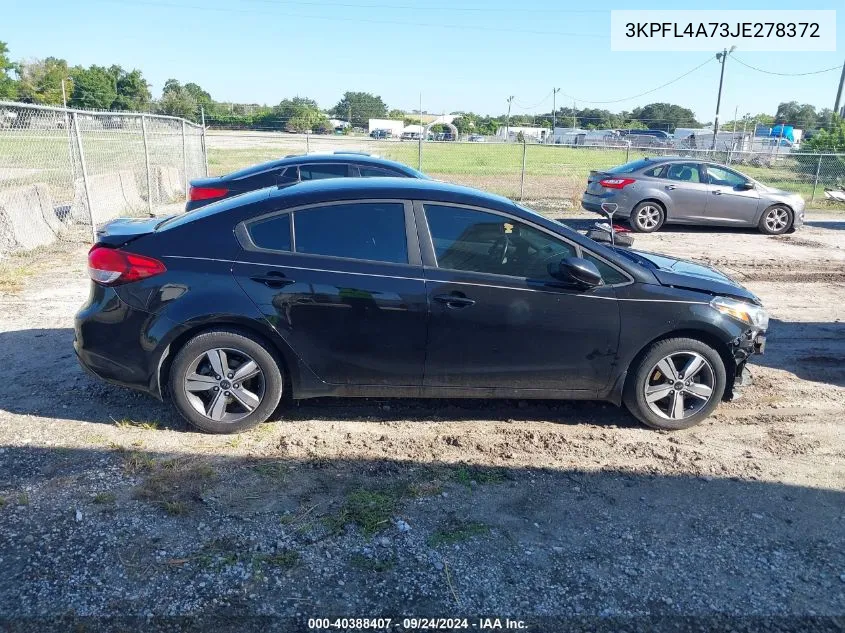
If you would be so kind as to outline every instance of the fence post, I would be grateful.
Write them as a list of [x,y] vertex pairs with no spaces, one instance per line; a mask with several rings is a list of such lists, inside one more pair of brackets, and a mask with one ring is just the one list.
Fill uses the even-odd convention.
[[185,201],[188,202],[188,191],[189,187],[188,182],[189,181],[187,163],[186,134],[185,130],[186,128],[186,123],[183,118],[181,122],[182,146],[183,169],[184,179],[184,185]]
[[629,142],[626,146],[626,156],[625,163],[630,162],[629,156],[630,150],[630,144]]
[[820,173],[820,169],[823,155],[820,154],[816,169],[811,198],[811,205],[815,199],[816,190],[818,183]]
[[78,121],[78,117],[76,111],[72,115],[73,124],[75,131],[75,135],[79,154],[85,194],[87,204],[91,223],[93,244],[96,242],[96,224],[94,218],[94,210],[92,206],[88,178],[87,169]]
[[204,107],[201,106],[201,116],[202,124],[201,141],[202,151],[204,162],[204,174],[206,178],[209,174],[208,167],[207,148],[206,141],[206,129]]
[[148,189],[148,212],[151,217],[153,214],[153,199],[152,176],[150,165],[146,124],[146,115],[141,115],[142,133],[146,172],[147,185]]
[[306,154],[310,154],[310,136],[308,132],[308,131],[305,132],[306,140]]
[[421,132],[419,137],[418,146],[418,171],[422,171],[422,147],[423,137],[422,139],[423,132]]
[[522,201],[524,193],[524,187],[526,167],[526,161],[527,143],[524,138],[523,141],[522,164],[520,192],[519,200]]

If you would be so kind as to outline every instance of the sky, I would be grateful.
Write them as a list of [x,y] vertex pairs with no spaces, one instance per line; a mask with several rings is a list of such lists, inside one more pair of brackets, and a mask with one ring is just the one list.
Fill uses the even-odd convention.
[[[677,2],[645,2],[641,5],[598,5],[560,0],[466,0],[152,0],[0,0],[0,41],[7,41],[12,59],[62,57],[72,65],[115,65],[142,70],[157,98],[167,78],[200,84],[215,100],[273,104],[295,95],[313,97],[322,108],[332,108],[346,90],[374,92],[383,98],[390,108],[417,109],[422,95],[422,109],[432,112],[470,111],[498,115],[507,111],[506,99],[513,94],[513,114],[551,111],[553,87],[560,88],[556,105],[606,108],[616,112],[653,102],[671,102],[691,108],[699,121],[713,121],[720,70],[714,52],[610,52],[610,9],[679,9]],[[754,71],[729,58],[726,68],[721,117],[723,121],[745,113],[774,112],[780,102],[793,100],[833,108],[839,71],[801,77],[781,77]],[[765,70],[786,73],[808,72],[840,65],[845,61],[845,6],[835,2],[807,6],[794,0],[748,1],[742,4],[713,0],[706,9],[837,9],[837,52],[734,52],[737,59]],[[709,59],[713,60],[681,80],[644,97],[627,99],[680,76]]]

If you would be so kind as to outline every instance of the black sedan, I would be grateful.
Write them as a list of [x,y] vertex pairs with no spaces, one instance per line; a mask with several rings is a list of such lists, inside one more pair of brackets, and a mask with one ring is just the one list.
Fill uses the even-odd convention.
[[345,152],[340,151],[328,154],[289,155],[281,159],[251,166],[222,176],[191,180],[186,211],[191,211],[220,200],[267,187],[289,185],[311,180],[352,177],[383,177],[428,178],[420,172],[400,163],[358,152]]
[[642,423],[665,430],[689,427],[707,417],[722,399],[729,399],[749,357],[764,348],[768,317],[755,295],[712,268],[655,255],[608,248],[499,196],[430,180],[377,178],[328,180],[260,190],[169,219],[115,220],[102,228],[88,258],[92,293],[76,317],[74,347],[83,366],[105,380],[171,399],[187,421],[209,432],[237,432],[266,420],[284,397],[367,396],[600,399],[625,405]]

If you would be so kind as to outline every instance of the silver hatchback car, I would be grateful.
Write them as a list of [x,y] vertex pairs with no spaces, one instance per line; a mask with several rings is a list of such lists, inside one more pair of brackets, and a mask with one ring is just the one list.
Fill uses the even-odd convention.
[[610,202],[618,205],[615,217],[626,218],[635,231],[646,233],[657,231],[666,223],[757,227],[761,232],[774,235],[784,233],[803,224],[805,203],[801,195],[772,188],[723,165],[680,157],[658,157],[641,159],[602,171],[590,171],[582,202],[583,208],[600,213],[602,203]]

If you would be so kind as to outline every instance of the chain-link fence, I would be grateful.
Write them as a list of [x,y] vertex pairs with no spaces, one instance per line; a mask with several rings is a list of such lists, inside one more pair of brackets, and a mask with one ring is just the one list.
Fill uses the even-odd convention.
[[133,113],[93,112],[19,104],[0,101],[0,258],[19,257],[59,243],[91,241],[95,226],[116,217],[153,214],[184,205],[188,180],[207,174],[203,128],[178,118]]
[[345,151],[370,153],[415,167],[435,178],[476,187],[516,199],[547,202],[556,207],[579,207],[590,170],[603,170],[638,158],[681,155],[728,164],[767,185],[799,193],[813,206],[832,204],[825,196],[825,189],[840,190],[845,183],[845,154],[814,154],[768,148],[759,152],[745,152],[665,147],[638,147],[602,145],[564,145],[493,142],[489,139],[479,142],[445,142],[390,139],[373,139],[361,136],[325,135],[305,135],[249,131],[230,132],[208,131],[207,136],[211,174],[223,174],[246,166],[292,154]]

